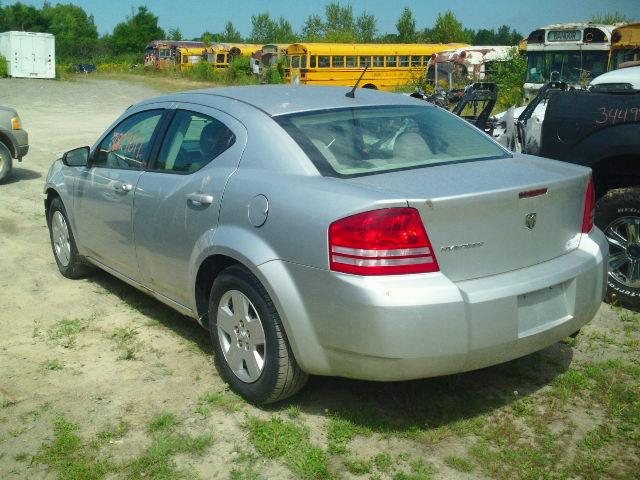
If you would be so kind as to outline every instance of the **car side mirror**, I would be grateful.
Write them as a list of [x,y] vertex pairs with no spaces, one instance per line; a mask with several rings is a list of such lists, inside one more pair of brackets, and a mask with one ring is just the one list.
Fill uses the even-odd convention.
[[64,165],[72,167],[79,167],[88,166],[89,161],[90,147],[85,146],[68,151],[63,154],[62,161]]

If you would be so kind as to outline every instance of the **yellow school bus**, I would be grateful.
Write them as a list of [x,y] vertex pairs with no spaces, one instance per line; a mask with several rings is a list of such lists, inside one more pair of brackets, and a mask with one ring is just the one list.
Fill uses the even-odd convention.
[[240,56],[251,57],[256,52],[262,49],[263,45],[253,44],[240,44],[218,43],[205,48],[203,56],[207,62],[218,68],[226,68],[234,57]]
[[298,43],[288,46],[285,64],[285,78],[287,82],[317,85],[353,86],[361,75],[365,67],[369,66],[360,83],[360,87],[392,91],[407,84],[423,75],[428,62],[434,53],[469,46],[465,44],[351,44],[329,43]]
[[183,70],[190,68],[202,61],[203,55],[205,48],[182,47],[178,49],[180,62],[179,63],[180,69]]
[[640,65],[640,23],[632,23],[618,27],[613,31],[611,41],[611,48],[609,60],[609,70],[615,70],[621,66]]

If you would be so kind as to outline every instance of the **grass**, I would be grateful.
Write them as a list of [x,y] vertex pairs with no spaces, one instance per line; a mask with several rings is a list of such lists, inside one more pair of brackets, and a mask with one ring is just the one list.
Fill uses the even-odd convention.
[[61,370],[64,368],[64,364],[60,361],[56,359],[55,359],[45,362],[44,367],[46,370],[50,370],[54,371],[57,370]]
[[77,343],[77,337],[80,332],[86,329],[92,318],[87,319],[79,318],[67,319],[63,319],[57,322],[48,330],[47,335],[48,340],[65,348],[71,349],[76,347]]
[[455,470],[465,473],[469,473],[475,470],[475,465],[464,457],[454,456],[447,456],[444,460],[445,464]]
[[139,333],[138,328],[134,326],[123,326],[125,327],[120,327],[113,330],[109,337],[115,344],[115,349],[118,353],[118,360],[132,360],[136,359],[138,354],[142,349],[144,345],[144,343],[136,339]]
[[175,480],[193,477],[193,472],[176,464],[174,457],[181,454],[201,457],[214,442],[212,434],[207,432],[194,436],[176,431],[179,422],[175,415],[165,412],[154,416],[147,429],[151,436],[151,443],[142,453],[123,462],[117,462],[108,455],[102,455],[101,449],[115,439],[124,437],[131,426],[122,420],[116,427],[99,432],[93,441],[85,442],[78,434],[79,426],[69,422],[60,415],[53,420],[54,439],[48,444],[44,444],[32,459],[33,463],[46,465],[57,474],[59,479],[80,480],[99,480],[105,478]]
[[296,423],[274,416],[267,420],[254,417],[248,417],[247,425],[250,440],[258,453],[263,456],[270,459],[283,459],[295,475],[304,479],[325,479],[334,477],[329,469],[327,456],[325,451],[311,443],[309,429]]
[[196,412],[205,415],[209,413],[209,407],[213,407],[218,408],[228,413],[234,413],[240,411],[246,404],[243,399],[226,389],[215,392],[211,392],[204,395],[200,398],[200,404]]

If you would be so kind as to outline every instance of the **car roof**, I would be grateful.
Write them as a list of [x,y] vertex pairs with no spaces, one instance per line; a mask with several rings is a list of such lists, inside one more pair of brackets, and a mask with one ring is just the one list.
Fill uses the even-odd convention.
[[628,83],[632,85],[633,89],[640,90],[640,66],[635,66],[633,67],[624,68],[607,72],[597,77],[591,81],[591,85],[595,85],[619,83]]
[[[256,108],[271,116],[275,116],[307,111],[366,106],[395,105],[418,105],[431,106],[428,102],[405,95],[360,88],[356,90],[354,99],[345,96],[351,87],[314,86],[300,85],[256,85],[252,86],[215,88],[187,91],[163,97],[163,101],[189,102],[216,107],[216,99],[221,97],[238,101]],[[146,102],[157,101],[159,99],[151,99]]]

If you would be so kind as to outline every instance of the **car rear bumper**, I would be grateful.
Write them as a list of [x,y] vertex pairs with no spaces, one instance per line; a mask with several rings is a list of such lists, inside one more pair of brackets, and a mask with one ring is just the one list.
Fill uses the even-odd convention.
[[595,316],[606,290],[608,245],[603,234],[595,228],[592,233],[583,237],[578,248],[558,258],[523,269],[473,280],[452,283],[442,273],[387,277],[359,277],[278,261],[263,264],[260,269],[281,316],[295,355],[302,368],[309,373],[373,380],[406,380],[462,372],[500,363],[540,350],[577,331]]

